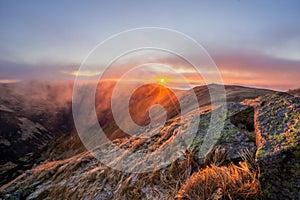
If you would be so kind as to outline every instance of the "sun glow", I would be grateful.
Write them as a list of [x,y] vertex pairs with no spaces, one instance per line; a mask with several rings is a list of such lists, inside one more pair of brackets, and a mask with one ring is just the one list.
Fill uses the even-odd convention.
[[155,82],[161,85],[166,86],[169,82],[170,81],[169,78],[168,78],[164,76],[159,76],[161,77],[157,77],[155,80]]

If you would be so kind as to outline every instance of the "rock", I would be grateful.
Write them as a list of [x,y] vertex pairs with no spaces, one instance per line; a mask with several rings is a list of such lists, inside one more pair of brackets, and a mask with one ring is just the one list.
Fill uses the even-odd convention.
[[260,169],[260,180],[262,189],[265,199],[299,199],[300,195],[300,143],[300,123],[299,119],[300,115],[300,98],[295,97],[285,93],[273,93],[275,94],[265,96],[261,100],[261,105],[255,110],[255,125],[257,137],[257,142],[258,150],[256,155]]
[[[253,120],[254,112],[253,108],[248,106],[237,103],[232,102],[227,104],[227,115],[224,126],[223,131],[222,129],[215,145],[220,149],[226,149],[226,162],[237,162],[242,160],[240,153],[247,148],[254,157],[256,150],[255,138],[253,130],[254,130],[254,124]],[[192,145],[192,150],[196,151],[200,148],[202,144],[208,128],[210,120],[210,113],[199,116],[201,117],[200,124],[198,132]],[[197,160],[200,165],[205,164],[203,159],[199,157]]]

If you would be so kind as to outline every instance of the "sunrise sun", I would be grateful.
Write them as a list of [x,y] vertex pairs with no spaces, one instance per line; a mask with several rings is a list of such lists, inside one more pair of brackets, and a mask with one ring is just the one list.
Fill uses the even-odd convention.
[[170,81],[169,80],[168,78],[164,76],[159,76],[161,77],[157,77],[155,80],[156,83],[166,86],[164,85],[168,85],[166,84]]

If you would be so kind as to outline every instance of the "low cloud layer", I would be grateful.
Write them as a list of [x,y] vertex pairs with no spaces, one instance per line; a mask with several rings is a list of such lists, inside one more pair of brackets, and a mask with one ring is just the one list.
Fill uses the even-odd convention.
[[[252,52],[237,52],[215,53],[211,55],[218,68],[223,80],[224,84],[232,84],[268,88],[280,90],[285,90],[299,87],[300,83],[299,77],[300,71],[300,61],[278,58],[277,56],[265,55],[260,52]],[[36,64],[26,64],[3,61],[0,61],[0,83],[11,83],[26,80],[67,81],[74,80],[75,76],[86,76],[97,79],[97,73],[92,71],[82,74],[78,73],[78,65],[74,64],[46,64],[42,63]],[[201,84],[205,83],[202,77],[196,73],[194,69],[177,59],[170,58],[160,58],[156,61],[172,67],[177,73],[179,73],[186,77],[193,85],[198,83]],[[106,72],[105,75],[106,78],[117,78],[131,66],[135,65],[140,62],[129,61]],[[144,72],[138,80],[139,74],[135,75],[135,81],[142,81],[147,78]],[[202,74],[206,74],[209,77],[210,70],[204,68]],[[180,87],[180,84],[174,79],[174,85]],[[155,73],[161,72],[156,70],[156,71]]]

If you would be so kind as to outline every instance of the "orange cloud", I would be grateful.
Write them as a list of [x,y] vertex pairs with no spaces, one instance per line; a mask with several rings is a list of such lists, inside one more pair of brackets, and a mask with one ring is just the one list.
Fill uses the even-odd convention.
[[0,83],[4,84],[7,83],[5,84],[10,83],[16,83],[22,81],[18,79],[0,79]]

